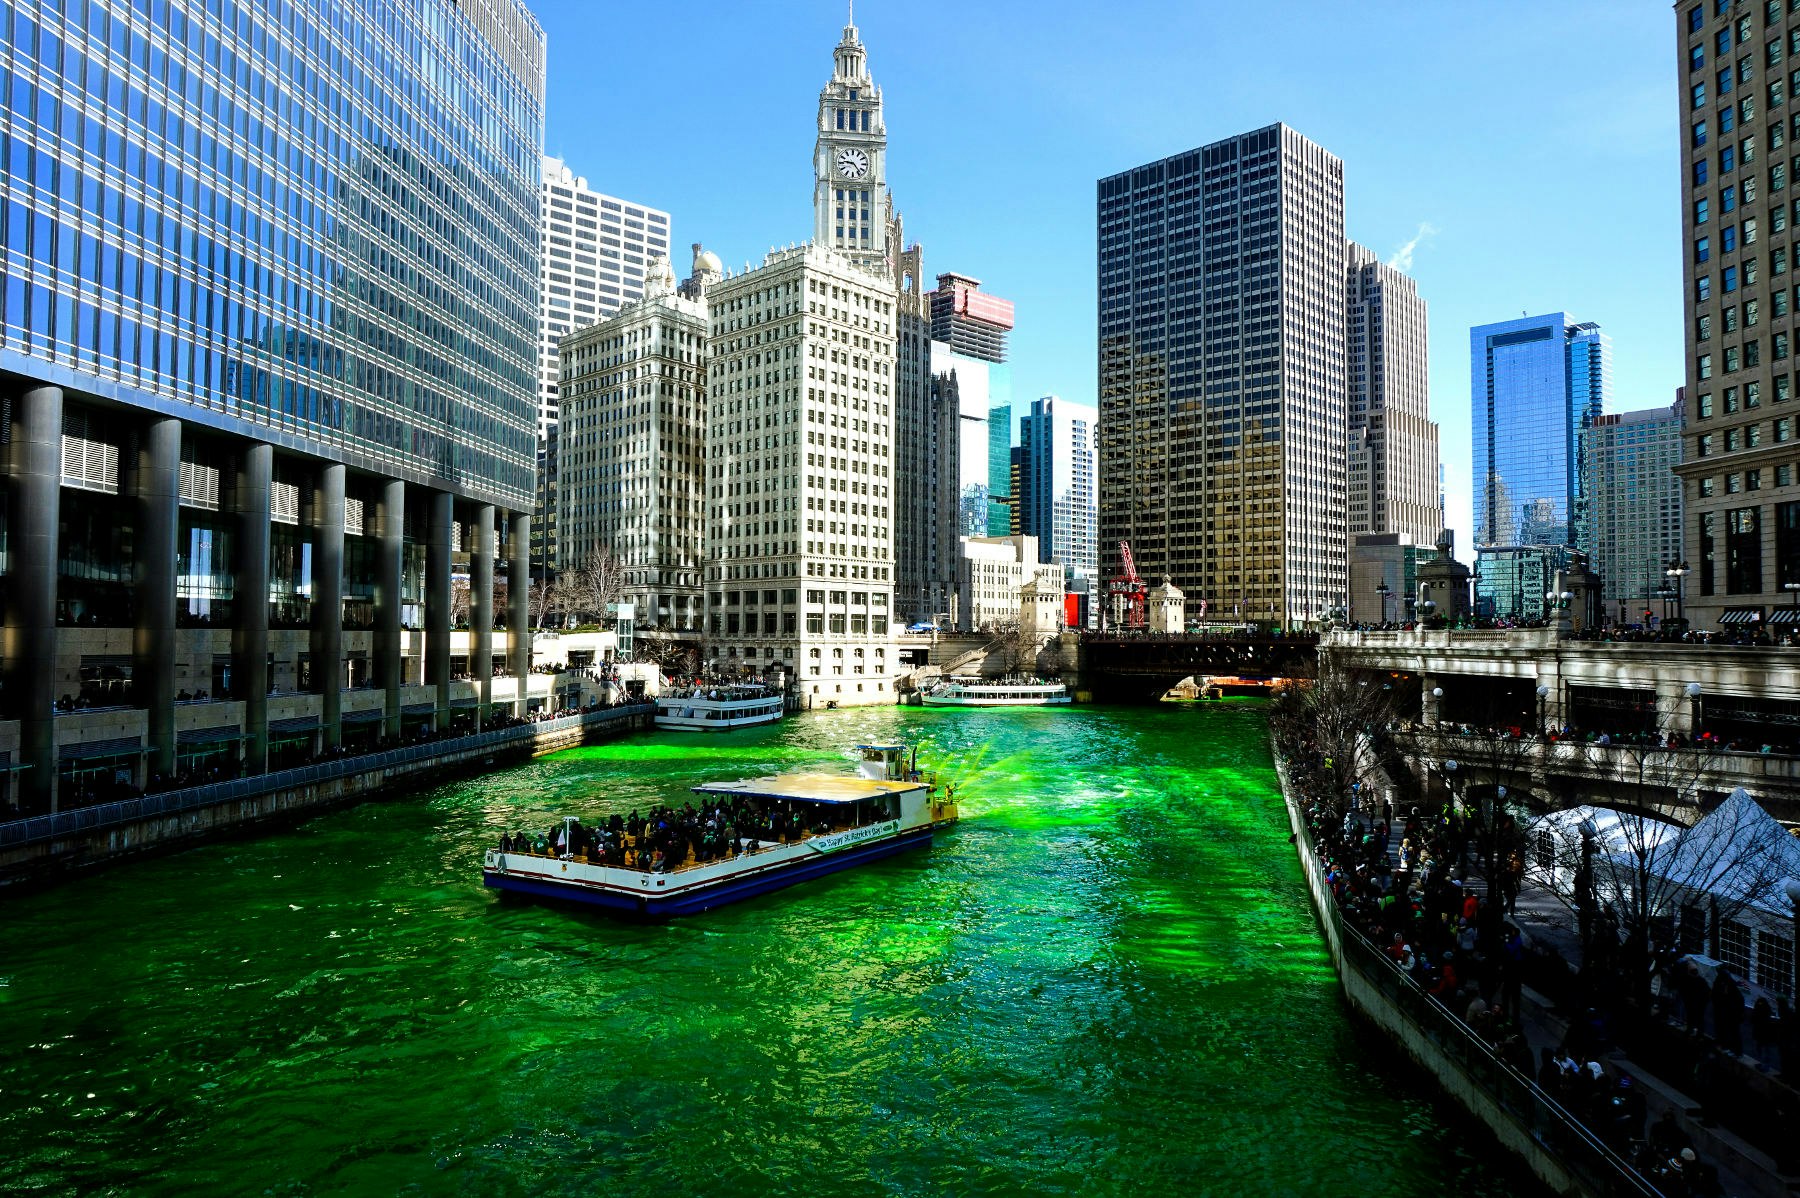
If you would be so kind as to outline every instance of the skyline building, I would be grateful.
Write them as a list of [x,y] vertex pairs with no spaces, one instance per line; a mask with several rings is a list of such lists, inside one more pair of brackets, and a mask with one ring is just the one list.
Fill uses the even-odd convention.
[[[538,183],[543,118],[544,33],[517,0],[479,0],[431,11],[380,0],[339,12],[229,4],[227,21],[188,19],[180,8],[91,1],[75,16],[24,0],[0,5],[0,59],[15,84],[0,115],[0,139],[21,151],[0,183],[8,266],[0,299],[0,367],[8,376],[9,453],[0,749],[22,813],[114,797],[181,776],[259,772],[320,751],[482,720],[497,697],[524,698],[530,638],[508,637],[505,684],[493,676],[495,575],[502,551],[511,581],[523,580],[533,504]],[[452,634],[452,577],[470,576],[471,630]],[[524,630],[526,587],[510,587],[509,626]],[[479,109],[432,100],[446,91],[484,97]],[[126,46],[156,73],[119,70]],[[146,111],[176,137],[144,136]],[[43,67],[53,37],[58,68]]]
[[541,160],[542,178],[539,208],[540,298],[539,305],[539,435],[543,437],[558,418],[560,377],[559,346],[562,338],[611,316],[626,304],[642,299],[649,262],[658,256],[672,261],[669,213],[594,190],[561,159],[546,155]]
[[669,257],[669,214],[595,191],[561,159],[546,155],[541,158],[538,241],[540,261],[537,486],[532,554],[535,576],[542,577],[559,559],[560,479],[563,456],[558,440],[559,390],[559,342],[573,331],[588,327],[642,297],[647,264],[654,256]]
[[1192,606],[1206,600],[1212,612],[1281,624],[1304,622],[1343,603],[1346,590],[1346,260],[1343,166],[1339,159],[1285,125],[1276,124],[1102,178],[1097,184],[1101,561],[1105,575],[1120,569],[1119,541],[1128,541],[1145,578],[1169,574]]
[[1349,455],[1347,479],[1348,531],[1352,540],[1366,534],[1402,534],[1412,545],[1431,547],[1443,525],[1439,483],[1439,431],[1429,411],[1427,306],[1412,279],[1359,244],[1348,245],[1347,315]]
[[1476,546],[1573,547],[1582,476],[1578,435],[1583,424],[1604,412],[1610,390],[1610,343],[1597,324],[1575,322],[1564,312],[1550,312],[1471,328],[1471,432]]
[[[1791,132],[1779,118],[1784,78],[1776,63],[1800,31],[1800,11],[1785,7],[1695,5],[1674,7],[1679,78],[1682,236],[1686,354],[1684,451],[1677,471],[1683,482],[1685,578],[1678,582],[1689,618],[1698,626],[1789,622],[1795,618],[1787,584],[1800,584],[1800,484],[1795,481],[1794,416],[1784,407],[1795,395],[1791,317],[1800,305],[1791,270],[1790,227],[1800,216],[1788,202],[1789,162],[1782,147]],[[1767,126],[1756,119],[1759,98],[1766,103]],[[1754,79],[1759,66],[1768,70],[1765,82]],[[1759,135],[1767,157],[1757,161]]]
[[1098,413],[1095,408],[1050,396],[1034,400],[1029,411],[1020,418],[1019,450],[1020,482],[1016,501],[1022,535],[1035,538],[1040,562],[1063,565],[1065,573],[1058,583],[1063,593],[1088,596],[1091,610],[1098,572],[1098,497],[1096,488]]
[[1682,461],[1683,406],[1679,398],[1672,406],[1597,416],[1580,429],[1583,501],[1577,523],[1577,546],[1587,557],[1589,566],[1601,577],[1603,602],[1618,604],[1621,619],[1635,618],[1666,588],[1666,567],[1681,558],[1682,506],[1680,480],[1674,470]]
[[562,466],[558,571],[579,570],[595,552],[614,553],[622,572],[621,602],[635,603],[635,626],[696,634],[703,628],[706,514],[705,443],[707,420],[706,346],[709,332],[706,288],[723,276],[718,257],[694,245],[691,277],[679,288],[666,257],[652,259],[641,298],[599,323],[567,335],[560,343],[562,414],[558,436]]
[[897,295],[889,279],[828,248],[805,246],[771,252],[760,266],[709,288],[709,420],[705,468],[708,488],[707,609],[709,643],[720,664],[739,672],[786,673],[810,702],[856,705],[893,702],[893,549],[892,498],[894,341]]

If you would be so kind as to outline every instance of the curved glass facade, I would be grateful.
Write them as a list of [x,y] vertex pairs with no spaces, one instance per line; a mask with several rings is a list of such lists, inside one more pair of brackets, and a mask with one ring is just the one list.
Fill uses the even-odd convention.
[[132,403],[179,401],[184,418],[529,511],[535,458],[538,180],[543,117],[543,32],[518,0],[235,0],[0,0],[0,244],[5,252],[0,312],[0,367],[32,377],[55,365],[56,381]]

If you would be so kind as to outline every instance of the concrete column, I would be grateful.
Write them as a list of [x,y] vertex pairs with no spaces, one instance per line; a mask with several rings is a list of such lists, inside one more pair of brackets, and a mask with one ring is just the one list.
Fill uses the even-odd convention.
[[176,740],[174,708],[176,657],[176,556],[179,550],[179,510],[181,423],[178,418],[157,418],[146,428],[136,473],[140,518],[132,571],[138,613],[134,636],[133,682],[137,703],[146,709],[149,753],[148,770],[168,778],[176,769]]
[[531,666],[530,565],[531,516],[527,513],[512,513],[510,519],[509,543],[508,624],[510,636],[509,671],[518,681],[517,713],[522,716],[527,709],[527,690]]
[[452,573],[453,499],[448,492],[437,491],[429,493],[429,508],[425,592],[426,601],[425,682],[435,688],[434,726],[441,731],[448,727],[450,712],[450,657]]
[[470,673],[476,681],[478,725],[485,725],[491,710],[493,630],[493,584],[495,545],[495,507],[481,504],[476,510],[474,524],[474,542],[472,547],[470,619],[473,631]]
[[5,652],[7,709],[21,721],[21,763],[30,767],[17,776],[21,802],[31,814],[57,810],[57,757],[54,715],[57,633],[56,613],[63,394],[59,387],[40,387],[25,392],[15,404],[11,462],[9,528],[11,563]]
[[273,449],[269,444],[252,444],[244,451],[237,490],[237,511],[240,532],[235,601],[237,616],[233,639],[234,689],[245,702],[245,770],[251,774],[266,772],[268,760],[269,623],[270,525]]
[[336,749],[341,743],[342,692],[344,681],[343,631],[343,566],[345,535],[345,488],[346,468],[342,464],[328,463],[319,467],[313,508],[314,540],[312,623],[309,646],[315,687],[321,695],[321,739],[324,749]]
[[384,712],[384,736],[397,740],[401,732],[401,701],[403,681],[403,598],[402,589],[406,488],[404,481],[391,479],[384,484],[379,503],[379,534],[376,569],[376,601],[373,672],[375,684],[385,689]]

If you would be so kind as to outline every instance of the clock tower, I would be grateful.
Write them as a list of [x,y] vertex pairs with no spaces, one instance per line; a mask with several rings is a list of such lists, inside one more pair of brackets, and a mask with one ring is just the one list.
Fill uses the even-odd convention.
[[886,137],[881,93],[869,76],[864,48],[853,23],[846,26],[834,53],[834,73],[820,95],[815,158],[815,244],[841,251],[867,269],[889,271],[888,219],[889,202],[885,166]]

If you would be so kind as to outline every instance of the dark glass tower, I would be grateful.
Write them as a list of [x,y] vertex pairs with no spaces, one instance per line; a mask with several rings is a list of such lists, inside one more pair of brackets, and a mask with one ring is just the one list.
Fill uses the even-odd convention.
[[1100,572],[1108,578],[1120,568],[1119,541],[1130,541],[1140,572],[1149,579],[1168,573],[1193,603],[1208,599],[1211,611],[1272,623],[1304,621],[1341,604],[1346,587],[1345,377],[1346,277],[1342,162],[1285,125],[1274,125],[1105,178],[1098,183]]

